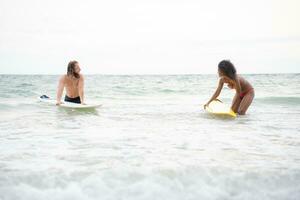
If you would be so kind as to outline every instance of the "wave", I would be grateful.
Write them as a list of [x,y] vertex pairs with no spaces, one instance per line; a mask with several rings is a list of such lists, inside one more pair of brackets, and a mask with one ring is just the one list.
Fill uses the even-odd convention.
[[225,169],[224,168],[212,169],[197,167],[190,167],[186,169],[173,169],[169,168],[153,169],[142,168],[112,169],[103,170],[98,172],[83,172],[79,173],[75,172],[70,174],[52,171],[45,173],[41,172],[9,175],[10,174],[1,174],[4,178],[5,182],[0,183],[0,199],[48,199],[49,195],[53,200],[69,199],[88,200],[99,199],[127,199],[132,200],[141,199],[145,200],[158,199],[171,199],[175,200],[186,199],[283,199],[291,199],[299,195],[299,172],[291,171],[283,173],[281,172],[243,172]]
[[262,102],[260,103],[276,104],[293,105],[300,105],[300,97],[264,97],[262,98],[255,98],[255,101]]
[[181,89],[162,89],[158,92],[169,94],[170,93],[187,93],[188,91],[189,90]]

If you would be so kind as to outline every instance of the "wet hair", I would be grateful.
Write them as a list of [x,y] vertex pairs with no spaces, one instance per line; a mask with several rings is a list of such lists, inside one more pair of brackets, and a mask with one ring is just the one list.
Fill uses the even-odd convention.
[[236,70],[234,66],[230,61],[231,60],[222,60],[218,65],[218,69],[226,76],[233,80],[237,79],[236,78]]
[[75,72],[75,67],[77,63],[78,65],[78,62],[74,60],[75,61],[70,61],[68,64],[67,71],[67,75],[73,77],[78,78],[76,79],[80,78],[80,75],[79,74]]

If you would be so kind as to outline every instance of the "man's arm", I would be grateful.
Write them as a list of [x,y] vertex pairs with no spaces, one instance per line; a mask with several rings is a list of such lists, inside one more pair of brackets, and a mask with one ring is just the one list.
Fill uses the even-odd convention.
[[56,105],[60,105],[61,103],[61,99],[65,84],[65,78],[66,77],[62,76],[59,81],[57,92]]
[[84,79],[83,75],[80,75],[80,77],[78,85],[79,93],[81,104],[85,104],[84,99]]

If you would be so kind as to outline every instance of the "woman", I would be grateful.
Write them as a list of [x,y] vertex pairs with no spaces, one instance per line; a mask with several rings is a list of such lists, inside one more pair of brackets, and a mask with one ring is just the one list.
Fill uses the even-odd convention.
[[64,88],[66,88],[65,102],[69,102],[81,104],[85,104],[84,101],[84,78],[82,74],[80,74],[80,70],[81,70],[78,62],[76,61],[70,61],[68,65],[67,72],[67,74],[62,76],[59,81],[57,93],[57,101],[56,105],[58,105],[62,104],[61,99],[63,92]]
[[215,92],[211,98],[204,106],[204,107],[208,106],[210,102],[216,99],[219,95],[220,94],[224,84],[225,83],[227,84],[229,88],[237,90],[236,91],[236,93],[233,99],[231,109],[236,113],[241,114],[239,115],[244,115],[251,104],[254,98],[255,93],[253,88],[251,84],[245,79],[241,76],[236,73],[236,70],[233,64],[228,60],[224,60],[219,63],[218,68],[218,73],[220,78],[219,81],[218,87]]

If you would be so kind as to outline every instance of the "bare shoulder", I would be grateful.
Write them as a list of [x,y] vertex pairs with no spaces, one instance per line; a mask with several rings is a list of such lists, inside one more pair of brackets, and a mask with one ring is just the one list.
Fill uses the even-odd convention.
[[222,76],[219,78],[219,82],[222,83],[224,83],[226,81],[226,77]]
[[243,86],[250,87],[248,86],[252,87],[250,83],[243,77],[240,75],[238,75],[238,79],[241,85],[242,84]]
[[80,74],[79,80],[82,81],[84,80],[84,75],[82,74]]
[[237,74],[238,80],[245,80],[242,76],[238,74],[238,76]]
[[80,76],[78,80],[78,83],[81,85],[85,84],[84,83],[84,77],[81,73]]
[[63,82],[65,82],[67,75],[62,75],[59,80]]
[[240,75],[238,75],[238,79],[240,82],[244,82],[247,83],[248,82],[245,78]]

